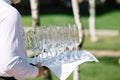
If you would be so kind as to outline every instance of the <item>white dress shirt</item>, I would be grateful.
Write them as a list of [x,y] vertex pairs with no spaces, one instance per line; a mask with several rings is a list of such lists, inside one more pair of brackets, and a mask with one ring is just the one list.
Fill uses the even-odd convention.
[[16,78],[18,80],[25,80],[27,78],[33,78],[37,76],[38,72],[38,68],[34,66],[30,65],[29,64],[27,60],[26,50],[25,37],[24,31],[22,25],[21,19],[21,15],[19,13],[15,8],[10,5],[10,0],[0,0],[0,76],[8,76],[6,77],[12,76]]

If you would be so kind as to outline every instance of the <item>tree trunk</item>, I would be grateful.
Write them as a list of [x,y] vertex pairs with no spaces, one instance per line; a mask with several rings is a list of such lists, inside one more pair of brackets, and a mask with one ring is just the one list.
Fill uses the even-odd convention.
[[89,2],[89,15],[90,13],[89,21],[89,25],[90,37],[92,42],[96,42],[97,40],[95,29],[95,0],[88,0]]
[[[75,22],[78,28],[79,34],[79,39],[80,47],[79,45],[80,49],[82,46],[84,36],[83,32],[82,23],[80,19],[79,13],[79,9],[77,0],[72,0],[72,6],[74,17]],[[79,78],[80,73],[79,66],[74,70],[73,75],[73,80],[80,80],[80,76]]]
[[34,27],[34,29],[39,26],[40,26],[40,24],[39,21],[40,23],[39,18],[39,9],[38,8],[39,2],[38,1],[40,0],[30,0],[31,8],[32,20],[32,27]]

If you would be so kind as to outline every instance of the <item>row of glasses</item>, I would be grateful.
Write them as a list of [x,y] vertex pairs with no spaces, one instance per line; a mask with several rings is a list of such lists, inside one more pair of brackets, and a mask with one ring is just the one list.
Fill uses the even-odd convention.
[[[40,59],[43,63],[44,61],[44,65],[47,64],[58,64],[62,62],[65,63],[72,61],[74,61],[75,56],[74,58],[73,54],[74,55],[72,52],[73,48],[77,48],[75,47],[78,46],[79,40],[78,34],[78,30],[76,25],[66,25],[62,26],[56,26],[40,27],[36,28],[36,31],[34,32],[31,31],[32,35],[29,36],[32,36],[34,44],[32,48],[33,51],[39,55],[39,53],[41,57],[42,55],[42,59]],[[65,52],[68,51],[71,56],[69,57],[68,58],[68,53]],[[48,55],[43,54],[45,53]]]

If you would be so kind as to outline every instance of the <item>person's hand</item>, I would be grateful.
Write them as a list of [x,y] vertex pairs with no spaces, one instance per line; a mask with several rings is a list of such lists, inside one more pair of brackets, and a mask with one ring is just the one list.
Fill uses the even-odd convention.
[[42,64],[38,63],[34,65],[39,69],[39,71],[38,76],[36,77],[38,77],[44,74],[44,72],[50,70],[46,67],[40,65]]

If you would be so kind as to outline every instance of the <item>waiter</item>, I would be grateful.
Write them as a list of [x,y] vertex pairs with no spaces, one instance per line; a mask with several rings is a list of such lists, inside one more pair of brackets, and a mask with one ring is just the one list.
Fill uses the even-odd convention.
[[11,6],[12,2],[14,4],[16,4],[20,2],[20,0],[0,0],[0,80],[24,80],[28,78],[34,78],[39,76],[43,74],[46,69],[40,65],[40,63],[35,64],[34,66],[29,64],[27,60],[26,50],[26,46],[24,30],[23,29],[21,20],[21,16],[17,10],[13,7]]

